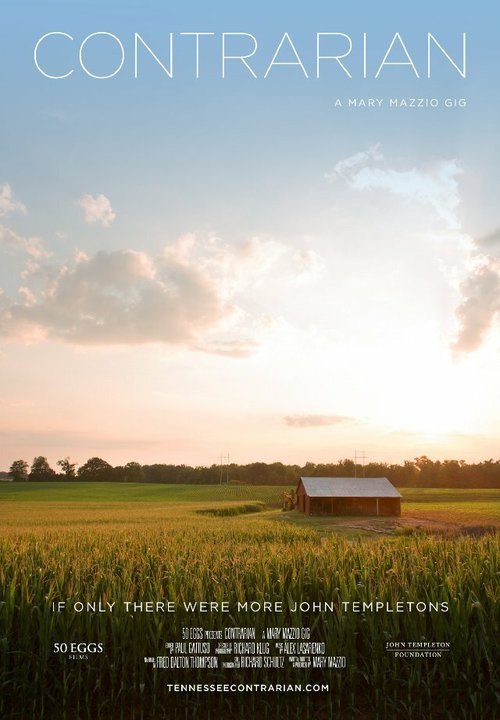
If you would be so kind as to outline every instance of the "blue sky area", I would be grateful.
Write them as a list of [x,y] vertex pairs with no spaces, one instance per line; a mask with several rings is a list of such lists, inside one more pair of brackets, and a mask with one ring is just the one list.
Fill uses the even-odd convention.
[[[0,344],[4,383],[0,396],[4,414],[0,463],[7,465],[19,455],[73,456],[79,463],[99,452],[113,462],[179,461],[210,464],[222,450],[237,460],[321,460],[349,456],[361,445],[373,459],[402,459],[424,453],[478,459],[493,455],[500,417],[489,401],[498,384],[500,286],[498,197],[499,177],[498,11],[492,3],[313,2],[291,6],[289,2],[21,2],[5,9],[0,35],[2,94],[0,200]],[[112,33],[124,46],[123,68],[111,79],[91,79],[79,65],[79,47],[89,34]],[[101,35],[87,40],[82,57],[89,72],[109,75],[119,66],[121,49],[113,37]],[[249,33],[259,44],[250,62],[257,78],[239,61],[228,62],[222,80],[221,33]],[[344,33],[324,41],[327,49],[352,40],[348,78],[336,62],[324,62],[316,79],[317,33]],[[463,33],[467,33],[467,77],[463,79],[441,52],[433,50],[432,78],[427,78],[427,35],[429,31],[460,65]],[[174,77],[170,79],[141,46],[138,77],[134,78],[134,32],[168,65],[169,32],[174,34]],[[52,36],[40,46],[38,59],[49,75],[73,71],[67,79],[50,80],[37,71],[32,54],[38,39],[54,31],[74,37]],[[276,65],[263,77],[285,32],[289,34],[276,61],[295,62],[294,47],[310,77],[297,65]],[[406,62],[405,47],[416,67],[387,65],[373,78],[396,33],[401,34],[386,61]],[[194,38],[179,33],[215,33],[200,39],[200,78],[195,78]],[[235,55],[254,41],[248,35],[227,37]],[[412,98],[425,107],[389,107],[390,99],[409,104]],[[367,34],[367,78],[363,78],[363,33]],[[349,107],[350,100],[375,101],[376,107]]]

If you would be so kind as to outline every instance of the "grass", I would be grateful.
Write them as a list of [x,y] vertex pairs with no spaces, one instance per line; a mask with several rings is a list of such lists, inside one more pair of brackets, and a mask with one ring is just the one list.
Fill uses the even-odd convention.
[[232,504],[227,503],[221,507],[213,507],[200,509],[196,511],[202,515],[207,515],[215,517],[224,517],[249,514],[251,513],[255,513],[264,511],[266,506],[263,502],[255,502],[253,503],[240,504],[230,503]]
[[120,483],[49,482],[47,483],[0,483],[0,501],[27,501],[62,502],[66,501],[74,503],[85,502],[145,502],[150,503],[181,502],[197,502],[227,500],[261,500],[267,504],[276,506],[281,504],[283,493],[287,488],[278,486],[220,485],[196,485]]
[[[397,719],[490,720],[497,702],[496,669],[499,535],[444,537],[417,534],[384,536],[372,533],[370,542],[342,536],[332,519],[308,518],[276,509],[283,488],[242,486],[68,485],[53,483],[46,486],[4,484],[0,490],[0,623],[1,671],[0,716],[9,720],[141,720],[163,718],[170,720],[216,720],[220,717],[270,720]],[[328,655],[346,655],[346,670],[220,670],[153,670],[143,657],[163,655],[165,642],[179,640],[184,626],[217,629],[236,627],[311,627],[314,641],[326,643]],[[418,492],[409,490],[403,513],[445,513],[448,519],[490,523],[500,494],[487,490],[487,497],[463,491]],[[168,693],[167,682],[328,682],[330,692],[313,694],[269,694]],[[384,649],[387,641],[450,641],[451,651],[441,659],[398,660]],[[449,612],[353,612],[341,604],[376,600],[392,604],[399,602],[449,603]],[[104,652],[79,663],[53,653],[53,642],[102,641]],[[175,613],[126,613],[123,601],[173,601]],[[186,600],[228,601],[230,613],[186,613],[181,603]],[[75,601],[116,602],[115,613],[75,613],[70,606]],[[283,612],[236,611],[238,601],[284,601]],[[331,603],[334,610],[291,612],[294,601]],[[68,609],[57,614],[51,608],[54,601],[66,601]],[[326,533],[320,523],[332,524]]]

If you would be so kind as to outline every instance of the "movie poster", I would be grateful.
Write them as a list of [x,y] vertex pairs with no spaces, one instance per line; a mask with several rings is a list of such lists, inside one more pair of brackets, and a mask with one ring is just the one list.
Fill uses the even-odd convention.
[[2,88],[0,190],[0,433],[0,573],[1,717],[7,720],[260,720],[407,719],[488,720],[498,716],[498,577],[500,378],[498,371],[500,301],[498,15],[493,2],[262,2],[126,0],[20,1],[2,7],[0,54]]

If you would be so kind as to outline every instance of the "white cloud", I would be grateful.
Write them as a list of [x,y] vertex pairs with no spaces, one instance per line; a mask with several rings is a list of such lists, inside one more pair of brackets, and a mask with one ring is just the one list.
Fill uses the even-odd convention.
[[478,247],[484,252],[491,256],[495,257],[500,258],[500,228],[497,228],[492,232],[487,235],[480,238],[476,241]]
[[243,337],[236,339],[227,339],[219,338],[209,339],[201,345],[192,347],[193,349],[219,356],[235,358],[240,359],[250,357],[257,348],[258,344],[252,337]]
[[289,427],[302,428],[329,426],[339,425],[340,424],[357,422],[355,418],[336,415],[312,415],[299,415],[287,416],[283,419]]
[[482,264],[465,280],[461,287],[463,299],[456,312],[459,323],[459,330],[455,341],[451,347],[457,356],[474,351],[481,346],[500,311],[500,260],[485,257]]
[[36,298],[33,292],[29,288],[25,287],[21,287],[17,290],[21,299],[22,305],[26,307],[33,307],[36,303]]
[[371,190],[375,189],[386,190],[396,195],[417,200],[429,205],[450,229],[457,230],[461,225],[456,213],[460,202],[457,178],[461,171],[455,161],[440,161],[433,168],[425,169],[413,169],[405,171],[365,167],[351,177],[350,183],[353,188],[359,190]]
[[340,178],[344,179],[353,190],[361,191],[382,190],[409,199],[414,199],[431,207],[439,218],[444,221],[449,229],[456,230],[460,228],[460,219],[456,216],[460,201],[458,178],[462,171],[455,160],[441,160],[430,166],[399,171],[388,167],[374,167],[374,163],[382,161],[383,157],[379,144],[372,147],[367,151],[358,153],[336,164],[333,172],[324,176],[331,181]]
[[297,252],[279,243],[252,238],[250,241],[230,246],[215,237],[200,239],[193,235],[184,235],[157,256],[131,250],[98,253],[91,257],[79,252],[68,264],[60,265],[35,263],[23,273],[23,285],[15,302],[3,296],[0,309],[0,335],[25,341],[54,340],[75,344],[130,344],[159,343],[183,345],[192,349],[234,357],[246,357],[254,351],[260,335],[259,319],[262,311],[260,307],[251,308],[255,285],[267,279],[273,283],[277,265],[286,257],[288,278],[293,281],[297,274],[297,264],[301,273],[312,272],[319,261],[314,254],[296,257]]
[[455,358],[473,352],[482,346],[494,328],[496,322],[500,316],[500,230],[496,229],[490,233],[475,240],[469,237],[468,261],[458,285],[458,290],[461,296],[461,300],[455,312],[458,323],[458,329],[451,348]]
[[84,194],[76,203],[83,208],[85,215],[85,221],[90,224],[98,223],[105,227],[110,227],[116,217],[116,215],[112,208],[110,200],[106,196],[102,194],[95,196],[88,194]]
[[214,260],[223,270],[228,282],[234,290],[250,290],[257,291],[271,279],[276,287],[282,280],[286,284],[294,283],[300,285],[317,280],[325,274],[325,267],[322,257],[316,252],[308,248],[295,249],[282,242],[267,238],[253,237],[235,246],[221,245]]
[[13,196],[11,187],[8,183],[4,183],[0,188],[0,216],[4,216],[11,212],[16,211],[26,214],[26,208],[24,204],[14,199]]
[[[203,263],[208,272],[224,277],[224,287],[231,293],[241,292],[245,290],[258,289],[266,280],[271,273],[279,274],[275,269],[284,261],[290,263],[291,253],[289,246],[269,238],[253,237],[235,244],[226,243],[213,235],[209,240],[211,252],[204,258]],[[286,269],[289,276],[290,267]]]
[[198,332],[211,326],[231,311],[221,300],[215,283],[195,264],[189,267],[165,258],[153,258],[141,252],[129,251],[117,251],[112,253],[99,252],[92,258],[82,257],[71,265],[61,266],[55,279],[48,277],[46,287],[38,296],[24,287],[20,302],[15,302],[3,311],[0,323],[0,330],[4,335],[27,338],[31,328],[33,337],[37,339],[41,337],[79,344],[132,344],[152,342],[190,343]]
[[344,181],[354,192],[365,193],[378,190],[427,206],[433,215],[444,223],[445,227],[438,232],[424,234],[421,239],[427,238],[446,240],[448,247],[453,246],[447,263],[441,255],[435,259],[450,290],[462,296],[455,311],[458,324],[458,330],[449,348],[455,357],[475,351],[482,345],[500,312],[500,230],[496,229],[485,237],[475,240],[464,232],[458,212],[461,203],[459,177],[462,171],[455,160],[444,159],[420,167],[398,170],[388,167],[380,151],[380,146],[376,145],[365,152],[360,152],[336,163],[333,172],[325,176],[330,181]]
[[36,237],[28,238],[23,237],[4,225],[0,224],[0,243],[10,250],[20,250],[27,253],[30,256],[37,259],[50,256],[48,252],[44,250],[41,239]]
[[314,251],[310,249],[303,249],[295,252],[292,259],[296,267],[295,283],[301,285],[319,279],[325,275],[326,271],[325,265],[321,257]]
[[333,180],[338,177],[342,177],[351,172],[356,168],[363,167],[371,161],[383,161],[383,156],[380,149],[382,144],[378,143],[369,148],[367,151],[361,151],[349,157],[339,161],[335,166],[333,172],[324,174],[327,180]]

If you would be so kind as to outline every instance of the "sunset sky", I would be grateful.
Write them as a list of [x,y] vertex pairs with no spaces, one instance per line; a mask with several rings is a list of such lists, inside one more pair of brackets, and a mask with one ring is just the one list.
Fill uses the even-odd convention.
[[[402,461],[425,453],[434,459],[480,460],[499,457],[500,399],[500,129],[498,82],[500,50],[491,1],[433,3],[313,2],[290,9],[290,2],[212,2],[44,2],[21,0],[4,11],[0,33],[2,92],[0,190],[0,471],[16,459],[45,455],[52,464],[67,455],[80,464],[96,454],[111,462],[213,464],[222,452],[235,461],[334,461],[364,450],[370,461]],[[79,44],[95,31],[118,36],[126,50],[122,69],[108,80],[91,78],[79,65]],[[340,32],[352,38],[353,50],[346,60],[352,79],[337,64],[325,62],[320,79],[316,78],[316,32]],[[119,46],[108,35],[91,37],[82,50],[85,65],[94,75],[113,73],[120,60]],[[252,33],[259,47],[250,60],[256,79],[240,61],[229,62],[221,79],[221,33]],[[462,32],[468,32],[467,79],[463,79],[442,54],[435,52],[431,79],[427,78],[427,32],[434,33],[453,58],[461,58]],[[139,33],[166,65],[168,34],[174,32],[174,77],[170,79],[144,47],[134,76],[134,32]],[[74,73],[61,80],[46,79],[34,64],[33,49],[39,37],[63,31],[40,48],[39,59],[48,74]],[[389,98],[439,99],[439,107],[388,108]],[[406,65],[388,65],[373,78],[396,32],[400,33],[420,78],[398,42],[388,60]],[[292,38],[308,78],[287,44],[274,67],[263,77],[285,31]],[[194,39],[181,32],[211,32],[200,45],[199,79],[195,77]],[[348,98],[382,98],[381,108],[347,108]],[[367,79],[362,79],[362,32],[367,32]],[[243,53],[250,36],[231,37],[232,51]],[[467,107],[444,107],[445,98],[465,99]]]

